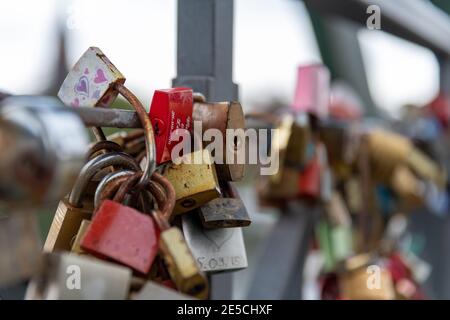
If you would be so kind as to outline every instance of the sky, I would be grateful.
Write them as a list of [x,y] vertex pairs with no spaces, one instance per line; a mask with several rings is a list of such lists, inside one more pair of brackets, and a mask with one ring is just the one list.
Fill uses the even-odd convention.
[[[0,1],[1,72],[0,89],[19,94],[36,94],[44,89],[51,74],[56,52],[56,27],[59,16],[68,29],[68,64],[73,65],[81,54],[90,46],[98,46],[127,78],[127,86],[136,93],[148,108],[154,89],[170,87],[172,79],[176,74],[176,0],[135,0],[131,1],[117,0],[16,0],[12,1]],[[263,5],[260,0],[235,0],[234,81],[240,85],[240,99],[247,110],[274,97],[290,103],[294,95],[296,68],[299,64],[321,61],[310,22],[302,2],[294,0],[265,0]],[[424,103],[436,93],[438,86],[438,72],[436,58],[427,50],[377,31],[361,31],[360,38],[371,91],[378,106],[395,114],[404,103]]]

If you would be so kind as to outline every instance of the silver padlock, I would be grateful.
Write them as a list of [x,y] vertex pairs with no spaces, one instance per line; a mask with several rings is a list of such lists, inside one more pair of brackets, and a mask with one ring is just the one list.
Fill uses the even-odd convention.
[[127,298],[130,289],[131,277],[131,270],[125,267],[87,256],[82,256],[66,253],[53,253],[44,255],[41,269],[29,284],[27,290],[25,300],[122,300]]
[[182,226],[185,239],[193,255],[202,271],[210,273],[225,271],[230,271],[242,269],[248,267],[246,250],[242,232],[242,228],[230,228],[212,229],[208,230],[203,228],[199,216],[193,212],[189,214],[182,215]]
[[84,125],[78,117],[62,105],[56,98],[32,96],[14,96],[3,100],[0,106],[0,149],[9,151],[0,153],[0,204],[11,206],[29,206],[40,205],[56,201],[69,191],[85,161],[85,154],[89,141]]

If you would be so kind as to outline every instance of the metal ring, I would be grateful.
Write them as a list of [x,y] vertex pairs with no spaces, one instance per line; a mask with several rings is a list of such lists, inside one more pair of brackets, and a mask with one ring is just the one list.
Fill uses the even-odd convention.
[[119,188],[121,184],[125,182],[128,178],[135,173],[135,171],[125,170],[121,170],[113,172],[106,175],[101,181],[98,185],[94,197],[94,211],[96,211],[100,205],[103,200],[112,198]]
[[94,154],[99,151],[104,150],[119,152],[123,151],[122,147],[118,144],[112,141],[107,140],[103,140],[95,143],[90,147],[87,153],[87,159],[91,159]]

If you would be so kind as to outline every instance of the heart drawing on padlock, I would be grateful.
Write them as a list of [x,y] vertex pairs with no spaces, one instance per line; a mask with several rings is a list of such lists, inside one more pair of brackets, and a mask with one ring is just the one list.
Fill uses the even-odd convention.
[[228,229],[223,228],[225,229],[208,230],[202,229],[203,234],[208,240],[214,244],[216,252],[217,251],[219,251],[223,245],[229,241],[232,237],[234,233],[234,228],[226,228]]
[[85,76],[81,76],[75,86],[74,91],[79,94],[88,97],[89,95],[89,81],[87,77]]
[[99,84],[107,81],[107,79],[105,75],[103,70],[101,69],[97,69],[95,78],[94,79],[94,83]]

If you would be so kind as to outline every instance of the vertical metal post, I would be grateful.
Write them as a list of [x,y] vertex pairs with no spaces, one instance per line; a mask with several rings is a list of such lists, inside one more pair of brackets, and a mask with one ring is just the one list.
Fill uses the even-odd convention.
[[203,93],[207,99],[211,101],[236,100],[238,96],[238,86],[232,82],[233,58],[233,0],[178,0],[177,49],[177,76],[173,81],[173,86],[188,86],[199,92]]
[[[173,86],[184,86],[191,87],[194,91],[202,93],[210,101],[223,101],[238,100],[238,86],[232,82],[233,58],[233,16],[234,0],[178,0],[177,13],[177,76],[173,81]],[[211,292],[210,299],[232,299],[232,274],[224,273],[210,276]]]
[[302,295],[302,285],[303,267],[305,262],[313,232],[314,221],[319,209],[318,207],[308,207],[300,201],[291,201],[282,213],[277,223],[268,237],[266,246],[253,280],[248,295],[248,299],[257,300],[273,299],[277,300],[284,299],[301,299]]

